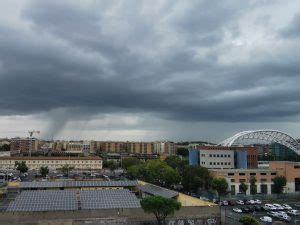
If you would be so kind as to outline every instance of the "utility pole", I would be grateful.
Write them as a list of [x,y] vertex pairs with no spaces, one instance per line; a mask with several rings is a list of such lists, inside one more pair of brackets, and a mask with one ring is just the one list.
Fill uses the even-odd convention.
[[29,157],[31,157],[32,143],[32,138],[34,133],[40,134],[39,133],[41,132],[39,131],[31,130],[33,131],[28,131],[30,136],[30,140],[29,153]]

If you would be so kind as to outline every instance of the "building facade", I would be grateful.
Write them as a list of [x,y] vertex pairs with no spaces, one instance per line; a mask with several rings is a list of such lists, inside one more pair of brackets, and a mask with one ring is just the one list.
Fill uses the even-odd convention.
[[38,140],[34,138],[14,138],[16,139],[12,139],[10,146],[10,150],[12,155],[18,154],[20,153],[32,151],[30,152],[36,152],[38,149]]
[[33,169],[37,170],[42,166],[46,166],[50,169],[55,170],[67,165],[74,167],[74,169],[89,170],[98,170],[102,169],[102,159],[99,157],[0,157],[0,168],[3,169],[14,169],[15,167],[15,162],[18,162],[25,161],[29,169]]

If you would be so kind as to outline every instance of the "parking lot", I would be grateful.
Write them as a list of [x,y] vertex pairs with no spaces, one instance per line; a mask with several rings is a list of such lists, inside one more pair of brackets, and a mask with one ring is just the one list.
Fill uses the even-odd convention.
[[[262,209],[258,211],[258,210],[251,212],[242,212],[238,213],[233,211],[233,208],[239,208],[241,209],[247,207],[253,208],[256,205],[240,205],[236,204],[233,206],[221,206],[222,215],[224,216],[225,220],[225,224],[229,225],[236,224],[241,224],[237,221],[239,221],[239,219],[245,215],[250,215],[256,218],[260,223],[261,224],[269,224],[264,222],[263,222],[259,219],[264,216],[268,216],[272,218],[273,221],[272,224],[275,224],[275,222],[279,224],[289,224],[300,225],[300,215],[295,216],[293,215],[289,215],[292,219],[288,222],[269,215],[270,210],[266,210]],[[288,202],[280,202],[280,204],[286,204],[290,205],[293,209],[300,210],[300,208],[296,207],[295,204],[298,203],[299,205],[299,201],[290,201]],[[275,201],[273,202],[261,202],[263,203],[259,206],[263,206],[267,203],[276,203]],[[282,211],[286,212],[289,210],[279,210]]]

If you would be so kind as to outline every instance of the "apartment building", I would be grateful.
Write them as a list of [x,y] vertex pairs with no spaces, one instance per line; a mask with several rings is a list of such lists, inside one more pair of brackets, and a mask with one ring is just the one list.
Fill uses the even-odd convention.
[[127,152],[131,154],[155,154],[154,147],[153,143],[147,142],[127,142],[126,145]]
[[18,162],[25,161],[27,166],[30,168],[28,169],[33,169],[37,170],[42,166],[48,166],[49,169],[55,170],[60,168],[65,165],[68,165],[80,170],[98,170],[102,169],[102,159],[99,157],[0,157],[0,168],[3,169],[11,169],[15,168],[15,162]]
[[153,143],[154,147],[154,151],[156,154],[163,155],[174,155],[176,152],[175,143],[167,141],[158,141],[160,142],[155,142]]
[[69,142],[67,145],[67,147],[66,152],[69,153],[83,153],[83,143],[79,142]]
[[38,143],[39,143],[37,139],[35,138],[14,138],[16,139],[12,139],[10,146],[10,150],[12,155],[14,155],[25,152],[30,152],[28,151],[34,152],[38,150]]

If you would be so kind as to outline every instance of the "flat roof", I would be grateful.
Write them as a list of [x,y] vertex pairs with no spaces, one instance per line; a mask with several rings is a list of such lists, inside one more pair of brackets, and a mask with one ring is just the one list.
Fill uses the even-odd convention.
[[247,169],[229,169],[223,168],[225,169],[209,169],[209,171],[224,172],[271,172],[276,171],[268,168],[263,168]]
[[21,194],[17,196],[15,200],[10,203],[6,211],[13,212],[23,211],[24,212],[47,211],[61,211],[85,209],[112,209],[141,208],[140,201],[133,193],[126,189],[103,189],[101,190],[82,190],[78,191],[72,190],[35,190],[25,191],[21,192]]
[[24,182],[20,182],[19,188],[23,189],[38,188],[60,188],[81,187],[128,187],[137,186],[139,182],[135,181],[127,180],[129,181],[44,181]]
[[178,196],[179,193],[175,191],[158,186],[148,183],[144,183],[146,184],[139,185],[138,188],[139,189],[143,192],[153,195],[157,196],[161,196],[167,198],[172,198]]
[[99,157],[42,157],[36,156],[38,157],[0,157],[0,160],[99,160],[103,158]]

